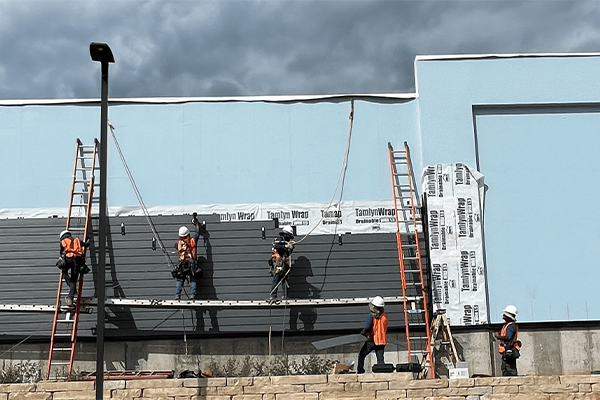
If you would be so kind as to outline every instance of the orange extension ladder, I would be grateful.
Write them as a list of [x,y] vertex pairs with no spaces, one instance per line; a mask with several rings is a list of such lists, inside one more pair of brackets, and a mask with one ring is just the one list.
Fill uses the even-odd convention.
[[[420,360],[417,355],[418,364],[423,364],[422,377],[435,378],[434,364],[432,350],[430,323],[424,272],[419,236],[419,232],[422,228],[421,216],[417,212],[420,203],[416,191],[415,182],[408,144],[404,141],[404,150],[395,151],[390,143],[388,143],[389,157],[396,218],[396,237],[402,289],[404,300],[404,314],[408,359],[409,364],[414,362],[413,354],[421,355]],[[411,326],[425,327],[425,336],[421,333],[415,333],[411,330]],[[417,349],[417,344],[421,345]]]
[[[83,241],[88,240],[91,229],[92,215],[97,213],[98,198],[94,198],[95,173],[99,168],[98,157],[99,143],[96,139],[94,145],[83,145],[81,141],[77,139],[72,183],[66,228],[71,231],[74,237],[78,237]],[[54,376],[58,376],[57,368],[62,368],[63,376],[66,371],[67,376],[72,373],[75,352],[76,348],[77,330],[82,304],[83,275],[79,277],[76,301],[74,307],[61,306],[60,300],[63,295],[63,272],[61,271],[58,284],[54,315],[46,373],[46,379],[50,379],[52,367],[56,368]],[[84,248],[84,257],[87,248]],[[61,319],[63,312],[65,318]]]

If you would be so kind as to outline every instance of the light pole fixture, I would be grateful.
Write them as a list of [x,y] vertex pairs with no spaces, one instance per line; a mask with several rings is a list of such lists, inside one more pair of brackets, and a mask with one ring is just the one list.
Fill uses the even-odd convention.
[[103,400],[104,344],[105,295],[106,246],[107,206],[107,138],[108,116],[108,77],[109,63],[114,63],[114,58],[111,49],[107,44],[92,42],[90,45],[90,55],[92,60],[101,63],[101,120],[100,161],[100,185],[99,208],[99,230],[98,247],[99,251],[97,281],[96,280],[97,302],[97,323],[96,332],[97,336],[96,377],[96,400]]

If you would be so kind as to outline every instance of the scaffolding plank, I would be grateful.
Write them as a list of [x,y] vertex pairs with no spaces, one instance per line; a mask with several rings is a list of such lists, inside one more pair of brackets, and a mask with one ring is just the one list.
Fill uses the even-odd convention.
[[[322,350],[339,346],[356,343],[361,343],[366,341],[365,335],[357,334],[350,334],[322,340],[316,341],[310,343],[318,350]],[[407,346],[405,342],[398,341],[389,337],[387,337],[388,344],[392,344],[397,346],[399,350],[406,350]]]
[[[55,305],[41,305],[13,304],[0,304],[0,311],[27,312],[50,312],[54,313],[56,309]],[[96,307],[96,303],[88,303],[84,304],[82,303],[80,311],[82,313],[91,313],[92,311],[91,305],[92,306]],[[64,312],[73,311],[72,307],[62,306],[60,308],[60,312]]]
[[[370,298],[305,299],[284,299],[274,302],[266,300],[248,300],[244,301],[226,300],[171,300],[149,299],[128,299],[108,298],[105,305],[117,305],[125,307],[144,308],[169,308],[173,309],[202,307],[203,308],[215,307],[220,308],[236,308],[240,309],[247,308],[281,307],[298,306],[324,307],[331,306],[341,306],[363,304],[369,304]],[[55,306],[51,305],[0,304],[0,311],[35,312],[55,312]],[[82,311],[91,312],[91,307],[97,307],[96,299],[86,299],[82,301]],[[405,298],[401,296],[383,298],[386,303],[403,303]],[[407,301],[415,300],[417,297],[407,297]],[[68,311],[68,307],[61,307],[61,311]]]
[[[314,307],[323,306],[339,306],[363,304],[369,304],[370,298],[349,298],[327,299],[284,299],[273,302],[266,300],[238,301],[216,300],[169,300],[147,299],[119,299],[113,298],[107,300],[107,304],[134,307],[167,308],[185,308],[208,307],[235,308],[252,308],[275,307],[302,306],[310,306]],[[385,303],[403,303],[405,297],[399,296],[394,297],[384,297]],[[417,299],[416,298],[407,298],[408,301]]]

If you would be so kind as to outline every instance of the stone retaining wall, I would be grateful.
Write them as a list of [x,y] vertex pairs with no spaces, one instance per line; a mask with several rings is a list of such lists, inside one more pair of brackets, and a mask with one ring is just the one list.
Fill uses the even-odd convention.
[[[387,374],[365,374],[290,376],[234,378],[162,379],[104,381],[104,399],[135,400],[155,400],[159,399],[188,400],[202,399],[211,400],[279,400],[389,399],[436,399],[456,400],[521,399],[525,400],[600,399],[600,375],[570,375],[472,378],[451,380],[441,379],[413,380],[410,373],[391,373]],[[36,384],[0,384],[0,400],[38,400],[95,399],[95,381],[65,382],[43,381]]]

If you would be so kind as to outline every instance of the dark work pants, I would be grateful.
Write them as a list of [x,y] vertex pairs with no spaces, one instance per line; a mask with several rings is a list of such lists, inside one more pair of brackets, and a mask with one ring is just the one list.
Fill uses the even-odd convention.
[[79,268],[77,262],[75,258],[66,258],[66,266],[63,270],[63,277],[65,281],[69,287],[69,292],[68,297],[73,300],[76,294],[77,290],[77,285],[79,278],[79,272],[78,274]]
[[282,289],[284,299],[285,298],[287,298],[287,275],[284,279],[284,274],[277,274],[273,275],[271,287],[270,298],[276,298],[277,296],[278,290],[280,286]]
[[364,365],[365,359],[367,355],[373,351],[375,351],[376,356],[377,360],[377,364],[384,364],[384,353],[385,345],[375,345],[373,341],[366,341],[363,345],[359,353],[358,361],[357,366],[357,373],[365,373]]
[[505,361],[504,357],[501,366],[502,376],[517,376],[517,365],[516,367],[517,359],[515,358],[507,358]]

